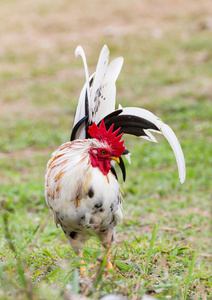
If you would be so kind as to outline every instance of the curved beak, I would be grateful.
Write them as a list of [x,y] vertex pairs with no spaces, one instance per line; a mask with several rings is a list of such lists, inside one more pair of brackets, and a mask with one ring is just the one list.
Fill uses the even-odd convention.
[[116,161],[119,165],[120,161],[120,158],[118,157],[110,157],[110,159]]

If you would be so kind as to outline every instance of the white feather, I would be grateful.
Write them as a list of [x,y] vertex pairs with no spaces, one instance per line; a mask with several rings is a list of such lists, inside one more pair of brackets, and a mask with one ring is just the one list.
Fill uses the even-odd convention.
[[119,57],[113,60],[108,67],[109,55],[109,51],[106,45],[104,45],[99,58],[96,70],[95,78],[93,84],[91,94],[91,106],[89,118],[91,120],[97,124],[108,114],[115,110],[116,90],[115,83],[121,70],[123,63],[123,58]]
[[91,104],[89,114],[90,112],[89,119],[94,121],[92,118],[92,112],[94,112],[96,108],[99,96],[101,86],[105,75],[107,70],[109,58],[109,50],[107,46],[105,45],[104,45],[101,51],[97,65],[96,72],[96,73],[93,84],[91,94]]
[[[80,121],[84,116],[85,118],[85,97],[87,86],[87,82],[86,82],[83,87],[82,91],[81,91],[77,107],[74,119],[74,126],[76,125],[78,121]],[[75,139],[85,139],[86,135],[85,131],[85,127],[84,123],[83,123],[78,130],[76,134]],[[89,78],[89,82],[94,77],[95,73],[93,73]]]
[[[88,78],[88,71],[85,54],[82,47],[80,46],[77,47],[75,53],[76,56],[80,55],[83,60],[85,71],[86,81],[80,95],[78,104],[74,120],[74,126],[81,119],[85,116],[85,100],[86,90],[87,90],[89,106],[89,120],[94,122],[97,124],[108,114],[115,110],[116,92],[116,88],[115,83],[121,70],[123,63],[123,58],[119,57],[113,60],[108,67],[109,55],[109,49],[105,44],[100,54],[97,66],[96,71],[93,75]],[[84,125],[82,125],[78,131],[75,137],[81,139],[85,138]],[[93,85],[89,88],[89,81],[94,77]]]
[[131,153],[130,152],[124,156],[126,157],[126,158],[129,164],[131,164]]
[[145,138],[150,141],[153,142],[157,143],[157,141],[155,137],[153,136],[149,130],[145,130],[144,128],[144,131],[147,136],[140,136],[141,138]]
[[[84,64],[84,68],[85,72],[86,82],[81,92],[77,108],[74,121],[74,125],[82,118],[85,116],[85,99],[86,89],[87,91],[88,103],[90,103],[90,97],[89,80],[89,76],[88,69],[87,65],[86,58],[83,48],[80,46],[78,46],[75,51],[75,55],[76,57],[80,55],[82,58]],[[92,77],[91,75],[90,80]]]
[[78,46],[75,51],[75,55],[76,57],[80,55],[82,58],[84,65],[86,80],[87,89],[88,95],[88,101],[90,102],[89,84],[89,76],[88,69],[87,65],[86,58],[83,48],[80,46]]
[[117,57],[119,58],[114,59],[109,65],[106,73],[100,88],[101,90],[100,106],[98,110],[98,114],[95,115],[95,122],[98,123],[108,114],[114,111],[115,110],[116,94],[116,87],[115,83],[121,70],[123,63],[123,58],[121,57]]
[[181,146],[176,136],[173,131],[167,124],[163,124],[161,131],[165,137],[168,141],[175,155],[177,163],[180,181],[182,184],[185,180],[186,176],[186,172],[185,161]]
[[185,161],[181,146],[176,136],[171,128],[166,124],[162,122],[159,118],[149,111],[144,109],[131,107],[126,107],[128,108],[123,108],[123,112],[119,115],[132,115],[140,117],[146,119],[156,125],[158,128],[162,133],[169,143],[175,155],[177,163],[179,175],[180,182],[183,183],[185,180],[186,174]]

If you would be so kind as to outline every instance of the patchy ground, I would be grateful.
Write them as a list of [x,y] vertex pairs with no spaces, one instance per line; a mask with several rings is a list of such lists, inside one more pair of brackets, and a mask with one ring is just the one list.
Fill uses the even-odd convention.
[[[163,299],[208,299],[212,298],[211,257],[211,172],[212,64],[212,5],[210,0],[192,1],[171,0],[143,1],[96,1],[43,0],[34,1],[28,0],[8,0],[0,3],[0,100],[1,104],[0,117],[1,218],[0,261],[0,299],[69,299],[71,291],[96,298],[111,292],[128,295],[130,299],[139,299],[145,292]],[[123,106],[132,105],[144,107],[159,116],[174,129],[183,147],[187,165],[187,178],[184,185],[179,185],[176,165],[172,152],[164,139],[160,136],[158,145],[126,137],[126,143],[132,154],[132,165],[127,167],[127,181],[123,186],[125,202],[124,207],[124,222],[118,226],[118,235],[121,242],[113,250],[115,271],[103,277],[99,269],[89,270],[85,282],[78,277],[77,268],[80,263],[68,245],[61,231],[55,227],[52,220],[47,221],[49,213],[45,205],[43,182],[46,163],[54,149],[69,138],[75,109],[84,80],[84,72],[81,60],[73,55],[76,47],[79,43],[85,48],[90,74],[94,71],[100,50],[105,43],[109,46],[112,58],[123,55],[125,62],[117,84],[117,99]],[[98,241],[89,242],[85,251],[85,261],[89,265],[101,257]],[[155,222],[157,226],[157,233],[153,248],[149,245]]]

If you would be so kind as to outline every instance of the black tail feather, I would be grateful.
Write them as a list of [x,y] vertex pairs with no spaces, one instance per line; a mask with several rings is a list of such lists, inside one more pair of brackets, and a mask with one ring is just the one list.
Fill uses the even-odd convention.
[[124,162],[122,158],[123,157],[119,157],[120,161],[120,163],[118,164],[122,172],[123,178],[124,183],[126,179],[126,171]]
[[118,177],[115,169],[112,165],[111,170],[111,171],[117,180],[118,180]]
[[109,115],[104,118],[105,125],[107,129],[108,130],[113,123],[114,125],[114,130],[118,129],[119,127],[121,128],[119,132],[119,133],[132,134],[130,135],[141,136],[145,136],[147,135],[144,130],[152,129],[153,130],[160,131],[156,125],[149,121],[143,118],[137,117],[139,116],[129,115],[120,115],[121,111],[121,109],[118,115],[113,112],[114,113]]
[[[118,164],[122,172],[123,179],[124,183],[126,179],[126,171],[124,162],[122,158],[123,157],[119,157],[120,161],[119,164]],[[118,177],[116,172],[115,167],[112,166],[111,169],[111,171],[118,181]]]
[[78,121],[76,125],[74,126],[71,134],[70,141],[71,141],[75,140],[75,136],[79,128],[82,124],[82,123],[88,119],[88,116],[85,116],[85,117]]

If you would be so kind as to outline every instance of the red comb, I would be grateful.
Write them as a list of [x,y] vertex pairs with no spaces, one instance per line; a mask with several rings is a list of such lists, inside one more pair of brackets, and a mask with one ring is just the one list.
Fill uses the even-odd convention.
[[99,128],[94,122],[91,126],[90,125],[88,132],[90,135],[92,137],[101,141],[105,141],[111,146],[112,150],[112,154],[116,157],[120,157],[123,153],[125,149],[125,147],[123,146],[124,140],[120,141],[123,134],[123,133],[117,136],[118,132],[120,131],[121,127],[117,129],[117,130],[113,132],[114,125],[113,123],[107,132],[106,127],[104,121],[105,120],[102,120]]

